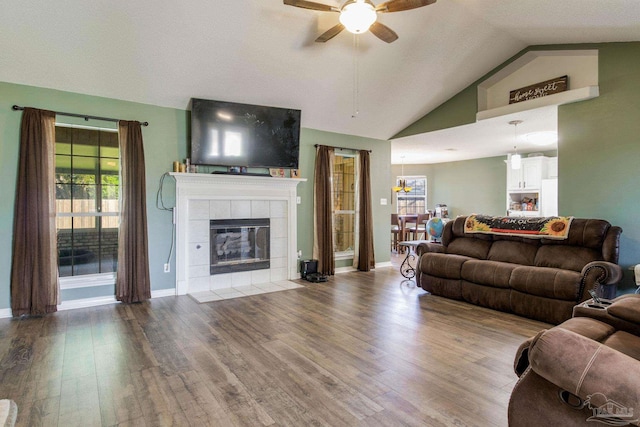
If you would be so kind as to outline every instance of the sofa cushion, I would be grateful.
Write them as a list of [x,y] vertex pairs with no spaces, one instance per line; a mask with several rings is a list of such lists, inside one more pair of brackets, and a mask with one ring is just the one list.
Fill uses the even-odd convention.
[[640,360],[640,352],[639,337],[636,336],[624,331],[617,331],[602,342],[605,345],[637,360]]
[[534,265],[540,267],[546,267],[570,270],[580,272],[584,266],[590,262],[603,260],[598,251],[584,247],[557,245],[542,245],[538,250],[535,259]]
[[486,259],[491,247],[492,242],[490,241],[472,238],[461,237],[452,240],[446,248],[446,253],[481,259]]
[[601,341],[613,334],[617,330],[612,326],[600,321],[585,317],[573,317],[560,324],[558,326],[597,341]]
[[462,265],[461,278],[470,282],[486,286],[501,288],[508,288],[512,271],[519,265],[492,261],[470,259]]
[[579,296],[581,277],[580,273],[574,271],[551,268],[523,266],[517,266],[512,272],[510,280],[510,287],[523,293],[538,296],[569,301],[577,301]]
[[590,219],[574,218],[571,224],[567,239],[563,240],[556,240],[543,238],[541,241],[542,244],[575,246],[601,250],[604,240],[611,225],[608,221],[597,219]]
[[496,310],[510,312],[510,298],[511,290],[507,288],[498,288],[491,286],[485,286],[463,280],[461,282],[461,293],[464,300],[472,304],[490,308]]
[[534,264],[538,247],[538,245],[524,243],[516,241],[499,240],[493,242],[489,251],[487,258],[489,260],[524,265],[530,266]]
[[633,323],[640,324],[640,297],[629,297],[625,298],[618,298],[607,310],[610,315],[627,321]]
[[462,265],[467,261],[473,259],[468,257],[456,255],[436,253],[427,253],[420,257],[419,261],[420,265],[419,267],[422,273],[427,275],[449,279],[460,279],[461,275]]

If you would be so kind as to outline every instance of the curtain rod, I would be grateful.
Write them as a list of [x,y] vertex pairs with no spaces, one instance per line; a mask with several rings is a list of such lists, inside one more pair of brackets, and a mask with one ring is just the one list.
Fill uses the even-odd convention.
[[[362,151],[358,149],[346,147],[328,146],[328,147],[336,149],[348,150],[357,151]],[[319,144],[315,144],[314,147],[318,148],[319,147],[324,145]],[[369,151],[367,152],[372,153],[372,150],[365,150],[363,151]]]
[[[61,112],[55,111],[53,112],[57,115],[61,115],[65,116],[83,118],[87,121],[90,119],[106,121],[113,122],[119,122],[121,119],[107,118],[101,117],[82,114]],[[25,108],[17,105],[13,105],[12,109],[15,111],[21,111]],[[139,122],[141,126],[147,126],[150,124],[147,122]]]

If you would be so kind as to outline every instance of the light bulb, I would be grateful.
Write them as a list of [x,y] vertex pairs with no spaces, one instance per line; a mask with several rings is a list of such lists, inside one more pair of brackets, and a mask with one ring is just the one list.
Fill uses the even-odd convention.
[[359,34],[367,31],[372,24],[377,20],[377,14],[372,4],[369,3],[364,0],[357,0],[353,3],[347,4],[342,10],[339,19],[340,23],[343,24],[348,31],[355,34]]

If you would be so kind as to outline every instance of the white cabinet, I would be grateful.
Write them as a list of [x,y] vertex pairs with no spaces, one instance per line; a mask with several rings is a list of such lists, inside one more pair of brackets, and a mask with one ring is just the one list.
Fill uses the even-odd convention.
[[538,157],[523,158],[522,160],[520,169],[512,169],[509,163],[507,169],[507,190],[518,190],[539,189],[541,184],[541,180],[547,177],[547,163],[549,159],[546,157],[540,156]]
[[551,178],[549,179],[543,179],[541,185],[541,199],[540,208],[541,216],[558,216],[558,211],[557,188],[558,182],[557,178]]
[[[507,162],[507,187],[506,208],[508,216],[557,216],[557,158],[550,158],[542,156],[522,158],[521,169],[513,170]],[[549,179],[549,171],[556,176],[553,180]]]
[[558,158],[556,157],[551,157],[553,158],[549,158],[548,165],[548,172],[547,177],[550,178],[557,178],[558,176]]

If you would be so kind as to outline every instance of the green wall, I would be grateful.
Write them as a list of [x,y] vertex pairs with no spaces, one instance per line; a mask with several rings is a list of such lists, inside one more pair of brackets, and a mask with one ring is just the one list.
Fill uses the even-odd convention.
[[[450,217],[479,213],[490,215],[504,215],[506,203],[506,171],[505,156],[480,159],[436,164],[404,165],[404,175],[424,175],[427,179],[427,209],[435,209],[436,204],[447,204]],[[392,170],[391,185],[395,185],[395,177],[401,175],[402,165],[393,165]]]
[[560,214],[587,217],[603,218],[623,228],[620,246],[620,264],[625,268],[626,284],[631,288],[633,275],[627,267],[640,263],[640,221],[637,216],[640,211],[640,102],[640,42],[606,44],[599,47],[599,77],[600,97],[588,101],[560,106],[558,118],[559,136],[559,206]]
[[417,121],[394,137],[406,136],[475,122],[475,112],[477,108],[477,95],[476,86],[497,71],[531,50],[595,49],[599,52],[599,79],[600,97],[591,100],[559,106],[558,115],[559,142],[558,146],[559,200],[559,214],[590,218],[603,218],[623,228],[620,246],[620,263],[625,273],[622,289],[632,290],[633,275],[629,267],[640,262],[640,221],[635,217],[640,209],[640,168],[638,164],[640,157],[640,102],[640,42],[571,45],[533,46],[525,49],[478,80],[432,112]]
[[[375,256],[377,263],[389,262],[390,258],[389,241],[390,243],[389,220],[391,212],[390,179],[391,147],[388,141],[339,134],[309,129],[303,129],[301,135],[300,160],[301,176],[308,181],[298,185],[298,194],[302,199],[302,204],[298,206],[298,247],[303,253],[303,259],[311,258],[313,246],[313,186],[316,144],[343,147],[359,150],[368,149],[373,150],[370,156],[371,164],[371,169],[374,230]],[[343,267],[350,266],[352,262],[342,261],[336,261],[336,267]],[[387,206],[379,204],[381,198],[386,198],[388,202]]]
[[[171,273],[163,273],[163,267],[170,250],[172,227],[172,213],[155,208],[156,194],[161,176],[172,168],[172,161],[187,157],[189,122],[189,111],[47,89],[0,82],[0,178],[2,182],[0,189],[0,284],[0,309],[10,308],[10,273],[14,206],[19,146],[19,132],[21,113],[10,110],[13,104],[53,110],[150,122],[149,127],[143,127],[143,136],[145,144],[149,248],[151,283],[153,291],[175,288],[175,254],[171,262]],[[373,149],[372,158],[376,262],[388,262],[390,258],[388,247],[388,219],[391,206],[380,206],[379,199],[388,196],[388,185],[390,173],[390,145],[388,141],[354,137],[339,134],[303,129],[301,137],[300,166],[302,177],[309,180],[297,187],[303,202],[298,206],[298,244],[305,258],[311,257],[313,219],[312,210],[314,150],[313,144],[323,144],[361,149]],[[113,286],[63,291],[63,300],[113,295]],[[166,179],[164,193],[165,204],[173,207],[175,200],[175,187],[171,179]],[[72,121],[59,116],[60,121]]]

